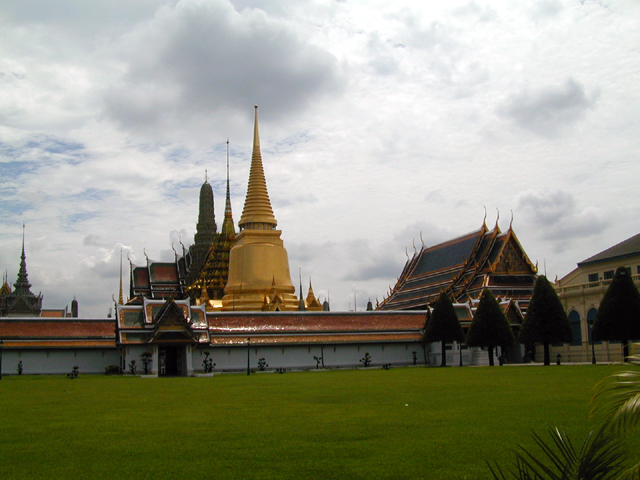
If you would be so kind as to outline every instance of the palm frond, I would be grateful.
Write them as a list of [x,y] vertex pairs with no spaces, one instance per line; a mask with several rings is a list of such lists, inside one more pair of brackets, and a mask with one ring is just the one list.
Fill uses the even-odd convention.
[[541,451],[537,453],[522,446],[515,452],[516,459],[511,469],[507,470],[508,478],[497,464],[495,470],[490,466],[491,472],[496,480],[505,480],[509,478],[520,480],[608,480],[616,478],[624,469],[623,462],[626,457],[619,440],[610,430],[603,428],[589,433],[585,438],[579,451],[575,449],[568,435],[562,429],[549,427],[548,432],[552,440],[545,440],[537,434],[533,434],[534,441]]
[[[609,424],[611,428],[619,432],[636,426],[640,420],[640,370],[625,370],[614,374],[608,377],[596,386],[597,391],[594,397],[595,405],[592,410],[592,414],[601,410],[605,416],[605,423]],[[640,366],[640,356],[634,355],[629,357],[630,363],[636,366]],[[634,344],[634,351],[640,349],[640,344]]]
[[640,463],[638,463],[621,474],[618,480],[640,480]]

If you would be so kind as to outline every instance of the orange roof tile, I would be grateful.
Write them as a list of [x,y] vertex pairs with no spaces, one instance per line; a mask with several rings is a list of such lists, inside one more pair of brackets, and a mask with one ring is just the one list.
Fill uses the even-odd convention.
[[365,332],[416,331],[423,328],[426,320],[426,311],[397,311],[373,312],[344,312],[340,313],[324,312],[283,312],[273,313],[253,312],[237,313],[227,312],[208,314],[209,331],[212,335],[228,333],[246,334],[259,333],[313,333],[336,332]]
[[[310,344],[364,343],[379,342],[385,342],[420,341],[422,337],[418,331],[413,333],[391,333],[387,334],[383,333],[359,334],[309,335],[260,335],[251,337],[251,345]],[[211,336],[211,344],[222,346],[224,345],[235,346],[247,345],[247,337],[243,336]]]
[[15,338],[27,339],[52,338],[60,339],[63,338],[75,339],[88,338],[104,338],[115,339],[115,320],[89,320],[67,319],[44,319],[40,318],[30,319],[10,319],[4,318],[0,320],[0,337],[4,340]]

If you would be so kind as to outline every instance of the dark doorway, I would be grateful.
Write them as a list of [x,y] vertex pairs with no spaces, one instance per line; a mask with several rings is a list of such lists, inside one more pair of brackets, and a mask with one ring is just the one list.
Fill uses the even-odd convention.
[[159,365],[160,367],[159,372],[160,376],[183,376],[183,347],[179,346],[161,346],[159,349]]

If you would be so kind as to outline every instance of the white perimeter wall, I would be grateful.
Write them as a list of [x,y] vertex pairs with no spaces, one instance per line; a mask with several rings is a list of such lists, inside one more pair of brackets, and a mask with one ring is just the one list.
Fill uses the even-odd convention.
[[120,361],[120,354],[116,348],[108,349],[94,348],[96,349],[62,349],[12,350],[2,349],[2,374],[17,374],[18,364],[22,360],[23,374],[63,374],[70,373],[74,366],[78,366],[80,374],[87,374],[104,373],[106,365],[118,365]]
[[[416,352],[416,364],[425,364],[425,353],[421,344],[416,342],[382,344],[342,344],[319,346],[315,345],[303,346],[294,345],[284,346],[243,346],[225,347],[214,346],[194,348],[185,345],[185,368],[188,374],[203,372],[204,351],[208,351],[215,364],[215,371],[246,371],[248,357],[251,370],[257,370],[259,359],[264,358],[270,371],[280,368],[289,369],[316,369],[315,356],[324,358],[319,368],[351,368],[364,366],[361,360],[368,351],[371,358],[370,366],[395,365],[414,365],[412,352]],[[23,361],[23,374],[69,374],[74,366],[78,366],[81,374],[104,374],[106,365],[123,365],[127,374],[130,360],[136,360],[138,375],[144,371],[140,357],[143,352],[152,352],[151,373],[157,374],[158,362],[157,348],[151,345],[127,346],[123,350],[125,357],[123,362],[118,349],[75,349],[3,350],[2,374],[17,374],[18,362]],[[462,348],[462,365],[487,365],[488,360],[486,351],[475,348]],[[438,366],[441,362],[441,343],[427,344],[426,351],[428,365]],[[460,346],[454,343],[447,351],[447,366],[460,366]]]

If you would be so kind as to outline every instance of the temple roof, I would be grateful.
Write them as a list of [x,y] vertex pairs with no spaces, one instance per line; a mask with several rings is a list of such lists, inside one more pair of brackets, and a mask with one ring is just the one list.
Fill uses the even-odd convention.
[[426,320],[426,312],[343,312],[339,313],[327,312],[302,312],[245,312],[241,313],[223,312],[207,315],[210,334],[219,333],[249,335],[263,333],[319,333],[340,332],[411,331],[423,328]]
[[638,234],[629,238],[597,254],[582,261],[577,264],[580,267],[587,265],[626,257],[640,254],[640,234]]
[[242,313],[224,312],[207,315],[211,345],[246,345],[249,337],[251,344],[318,344],[420,341],[426,318],[426,311],[412,311],[408,312],[344,312],[340,313],[318,312],[246,312]]
[[464,302],[479,296],[483,288],[488,288],[497,296],[506,296],[522,301],[521,306],[526,309],[535,280],[536,268],[528,258],[511,228],[506,232],[501,232],[497,225],[490,231],[484,223],[480,229],[431,247],[424,247],[406,262],[397,283],[377,309],[383,310],[398,309],[423,309],[436,300],[441,291],[446,291],[458,302]]
[[4,342],[3,348],[32,347],[89,347],[96,346],[115,347],[114,319],[103,320],[87,319],[51,319],[1,318],[0,323],[0,337]]

